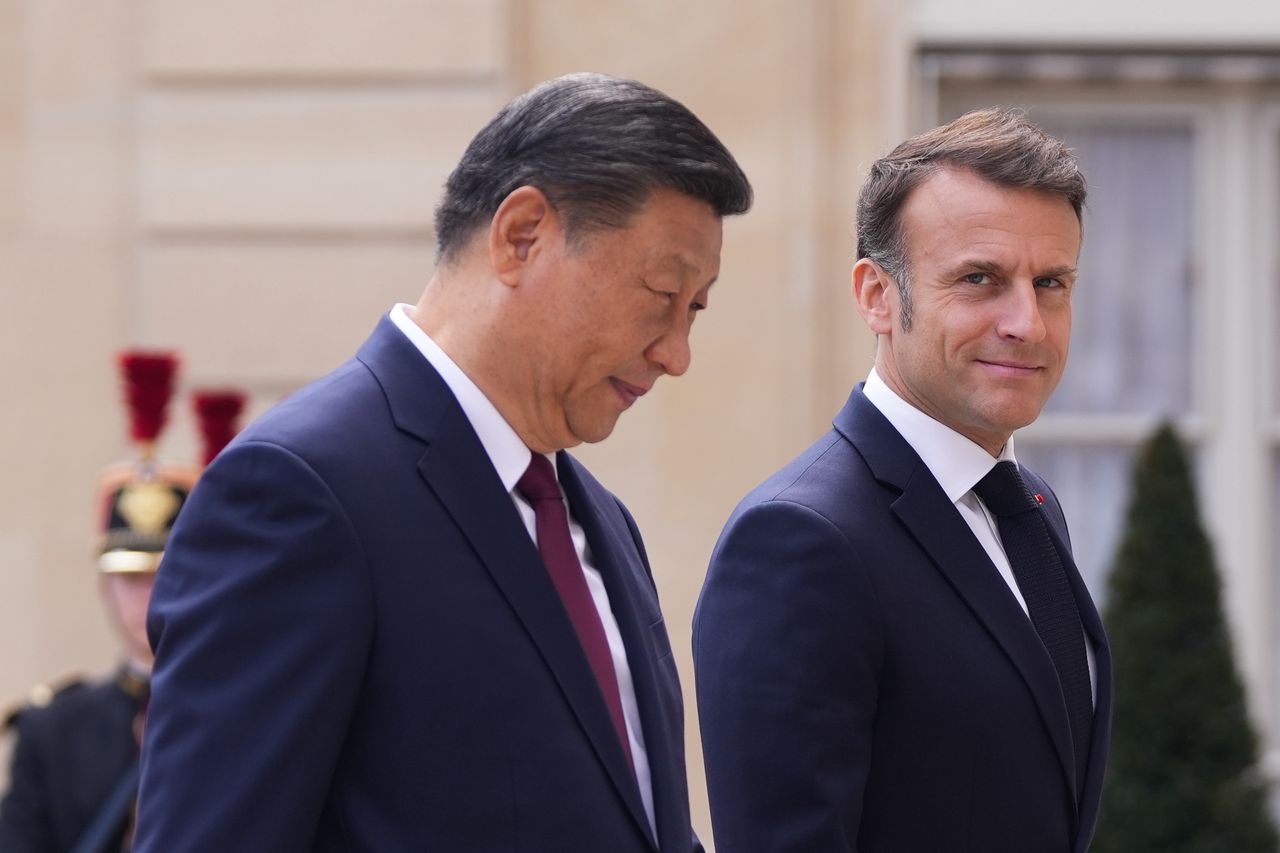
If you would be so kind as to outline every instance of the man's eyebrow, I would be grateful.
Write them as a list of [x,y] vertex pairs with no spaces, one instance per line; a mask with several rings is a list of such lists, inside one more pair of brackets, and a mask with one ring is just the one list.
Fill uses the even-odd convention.
[[[690,274],[695,274],[699,272],[698,266],[682,254],[672,254],[671,258],[680,268],[682,272]],[[713,277],[705,284],[700,287],[704,288],[708,288],[718,280],[719,274]]]
[[993,274],[1003,274],[1005,270],[1002,265],[994,261],[978,258],[970,258],[961,261],[949,268],[945,274],[948,278],[962,275],[977,271]]
[[1038,277],[1075,277],[1078,271],[1077,267],[1070,265],[1058,265],[1060,266],[1051,267],[1040,273]]
[[[948,277],[953,277],[972,272],[983,272],[991,274],[1005,274],[1005,269],[1002,264],[986,259],[975,258],[962,261],[956,264],[944,274]],[[1050,267],[1037,273],[1035,278],[1054,277],[1074,277],[1077,273],[1077,267],[1067,264]]]

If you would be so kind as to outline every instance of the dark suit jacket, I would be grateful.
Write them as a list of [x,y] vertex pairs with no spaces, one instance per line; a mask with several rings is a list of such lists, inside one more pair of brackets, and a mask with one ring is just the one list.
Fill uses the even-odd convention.
[[140,853],[338,851],[557,851],[691,851],[679,685],[645,552],[633,521],[621,504],[566,453],[559,456],[559,472],[573,512],[584,529],[625,641],[652,770],[658,839],[652,840],[635,781],[584,653],[530,537],[469,423],[442,378],[386,317],[352,362],[292,397],[242,433],[205,472],[175,526],[153,596],[149,627],[157,659],[144,753],[137,846]]
[[1045,494],[1047,521],[1064,560],[1097,662],[1097,697],[1091,758],[1083,791],[1077,800],[1068,718],[1052,664],[1033,627],[966,523],[920,458],[858,388],[834,422],[835,429],[748,496],[733,514],[717,546],[695,618],[694,647],[698,698],[716,843],[726,853],[777,851],[887,853],[1084,853],[1096,820],[1110,729],[1111,662],[1102,624],[1072,561],[1061,511],[1044,483],[1024,469],[1033,490]]
[[[96,817],[138,759],[134,723],[141,704],[137,693],[128,691],[119,677],[96,684],[77,683],[61,690],[47,706],[23,709],[10,722],[16,733],[8,791],[0,805],[0,850],[4,853],[69,853]],[[103,850],[119,850],[129,815],[119,811],[118,825],[110,828]]]

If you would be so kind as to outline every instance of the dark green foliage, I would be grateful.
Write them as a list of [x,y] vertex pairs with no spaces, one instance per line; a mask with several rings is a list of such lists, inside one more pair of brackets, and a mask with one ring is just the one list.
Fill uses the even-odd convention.
[[1267,792],[1256,765],[1258,745],[1248,717],[1244,690],[1235,665],[1212,550],[1200,520],[1187,457],[1171,427],[1164,424],[1141,450],[1134,469],[1134,487],[1126,530],[1111,576],[1105,619],[1115,662],[1116,707],[1109,768],[1093,853],[1274,853],[1278,838],[1267,811]]

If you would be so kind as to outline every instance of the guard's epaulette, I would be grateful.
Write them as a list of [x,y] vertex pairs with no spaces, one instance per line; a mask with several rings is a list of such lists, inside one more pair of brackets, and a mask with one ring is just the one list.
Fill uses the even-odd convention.
[[6,709],[0,720],[0,728],[7,728],[12,725],[21,714],[27,710],[46,707],[59,695],[67,690],[77,687],[84,683],[84,679],[77,675],[63,678],[56,681],[39,684],[30,689],[25,700]]
[[121,691],[136,700],[142,700],[148,696],[150,687],[149,678],[140,675],[125,665],[118,673],[116,682]]

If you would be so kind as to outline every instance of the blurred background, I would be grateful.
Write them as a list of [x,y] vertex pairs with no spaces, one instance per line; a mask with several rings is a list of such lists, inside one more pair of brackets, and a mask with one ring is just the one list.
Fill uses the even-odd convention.
[[[690,620],[713,543],[731,508],[747,490],[817,437],[870,365],[873,344],[849,296],[854,201],[865,166],[902,138],[979,105],[1016,104],[1077,149],[1092,184],[1070,368],[1044,417],[1018,437],[1018,454],[1052,482],[1067,511],[1079,564],[1099,600],[1122,523],[1132,451],[1161,416],[1171,416],[1193,450],[1205,519],[1215,542],[1238,659],[1273,779],[1280,763],[1280,331],[1280,3],[991,0],[680,0],[0,0],[0,473],[0,708],[43,680],[111,669],[116,649],[98,599],[91,547],[96,472],[128,452],[114,353],[127,345],[174,347],[183,353],[183,386],[232,385],[251,393],[250,417],[348,358],[393,301],[415,301],[434,265],[431,215],[445,176],[471,136],[508,98],[547,77],[588,69],[638,78],[684,101],[726,141],[756,186],[756,209],[727,223],[721,280],[696,331],[691,374],[659,385],[604,444],[579,453],[630,506],[645,533],[685,687],[694,825],[709,839],[689,653]],[[198,440],[183,398],[160,450],[165,459],[195,462]]]

